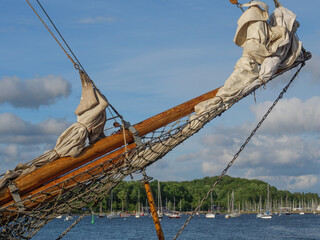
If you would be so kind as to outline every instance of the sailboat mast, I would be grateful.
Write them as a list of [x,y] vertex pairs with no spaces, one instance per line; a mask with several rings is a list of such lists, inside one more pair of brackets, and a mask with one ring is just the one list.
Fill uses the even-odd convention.
[[232,190],[232,200],[231,198],[232,204],[232,213],[234,213],[234,190]]
[[[110,198],[110,208],[111,214],[113,211],[112,207],[113,201],[113,194],[111,189]],[[122,206],[122,208],[123,208],[123,207]]]
[[230,213],[230,202],[229,197],[229,193],[228,191],[227,201],[228,209],[228,213]]

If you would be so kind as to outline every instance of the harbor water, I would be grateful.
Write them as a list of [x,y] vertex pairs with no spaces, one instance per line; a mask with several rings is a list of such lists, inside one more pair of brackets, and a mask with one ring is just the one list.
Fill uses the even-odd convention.
[[[217,216],[213,219],[207,219],[203,215],[194,217],[178,239],[188,240],[195,239],[217,239],[222,240],[241,239],[245,240],[266,239],[304,239],[302,240],[320,239],[320,216],[316,214],[309,214],[301,215],[297,214],[285,215],[274,215],[272,219],[264,219],[256,218],[255,214],[243,215],[237,218],[225,219],[224,216]],[[142,239],[149,240],[157,238],[152,218],[148,216],[138,218],[132,217],[112,219],[94,217],[94,224],[91,216],[87,216],[78,223],[63,239],[72,240],[98,240],[109,239],[116,240],[121,239],[140,240]],[[73,221],[66,221],[63,216],[61,219],[55,219],[45,226],[39,232],[33,239],[40,240],[44,240],[56,239],[71,225]],[[165,239],[172,239],[185,222],[188,216],[184,215],[181,218],[171,219],[164,217],[161,222]],[[78,216],[74,216],[75,221]]]

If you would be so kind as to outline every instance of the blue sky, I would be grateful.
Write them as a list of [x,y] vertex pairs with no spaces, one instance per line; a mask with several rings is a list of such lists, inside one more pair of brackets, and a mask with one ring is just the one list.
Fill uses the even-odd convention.
[[[90,76],[116,109],[131,123],[136,123],[222,85],[232,71],[235,63],[243,51],[232,42],[241,10],[226,1],[192,0],[164,0],[152,1],[142,0],[68,1],[56,0],[41,2],[67,41]],[[47,150],[52,149],[57,138],[63,130],[76,120],[74,111],[78,104],[81,93],[80,80],[70,61],[42,25],[25,1],[3,1],[0,11],[0,32],[1,36],[0,59],[0,172],[15,167],[18,162],[26,162]],[[305,48],[313,53],[313,59],[308,63],[283,99],[237,161],[228,174],[235,177],[244,177],[261,179],[281,189],[287,189],[291,191],[320,192],[318,187],[320,182],[320,123],[320,66],[320,22],[317,17],[320,1],[310,0],[303,2],[296,0],[282,0],[283,5],[296,13],[301,26],[297,32]],[[208,124],[204,129],[148,169],[149,174],[159,180],[188,180],[217,175],[222,171],[264,113],[291,77],[290,73],[270,83],[265,90],[256,92],[257,104],[251,95],[234,106],[221,117]],[[270,5],[270,12],[274,10],[273,1],[264,1]],[[30,0],[37,8],[36,1]]]

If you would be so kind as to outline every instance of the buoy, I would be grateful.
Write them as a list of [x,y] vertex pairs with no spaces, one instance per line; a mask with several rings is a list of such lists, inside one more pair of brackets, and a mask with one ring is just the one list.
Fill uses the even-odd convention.
[[91,222],[93,225],[94,221],[94,214],[92,212],[92,220]]

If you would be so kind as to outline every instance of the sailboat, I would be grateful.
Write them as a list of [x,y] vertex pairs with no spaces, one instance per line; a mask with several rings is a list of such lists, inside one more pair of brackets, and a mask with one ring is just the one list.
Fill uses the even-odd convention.
[[212,191],[210,197],[211,197],[210,212],[206,213],[205,217],[208,218],[215,218],[216,217],[215,213],[213,213],[212,205],[213,207]]
[[176,211],[175,206],[175,195],[174,198],[173,211],[168,214],[170,215],[168,215],[170,219],[177,218],[181,218],[181,214],[176,212],[175,209]]
[[107,215],[107,218],[110,219],[120,218],[122,216],[120,215],[122,214],[113,212],[113,195],[111,190],[110,197],[110,214]]
[[299,203],[300,207],[299,205],[300,209],[299,215],[304,215],[305,214],[304,211],[304,202],[302,198],[302,205],[300,204],[300,200]]
[[225,216],[226,219],[230,218],[230,199],[229,192],[228,190],[227,199],[227,214]]
[[160,181],[158,181],[158,199],[157,204],[158,202],[157,210],[158,208],[157,215],[158,213],[158,218],[162,218],[163,216],[162,200],[161,195]]
[[173,212],[168,215],[170,219],[179,218],[181,218],[181,215],[182,214]]
[[230,215],[231,218],[240,217],[241,215],[239,212],[239,210],[235,211],[234,206],[234,190],[232,190],[232,197],[231,201],[232,207],[232,211]]
[[102,211],[102,201],[100,202],[99,213],[98,217],[100,218],[104,218],[105,216],[105,215]]
[[262,208],[261,194],[260,196],[259,199],[259,212],[256,217],[259,218],[261,218],[263,215],[261,207]]
[[70,214],[66,216],[64,220],[65,221],[73,221],[73,218]]
[[140,218],[141,214],[140,207],[140,188],[138,191],[138,197],[137,210],[135,216],[135,218]]
[[271,219],[272,217],[271,207],[270,200],[270,194],[269,183],[267,186],[267,194],[266,209],[267,211],[264,213],[263,214],[261,217],[263,219]]
[[232,190],[231,203],[231,213],[230,211],[229,192],[228,194],[228,214],[225,215],[225,217],[226,219],[231,218],[239,217],[242,215],[237,211],[235,211],[234,206],[234,190]]

